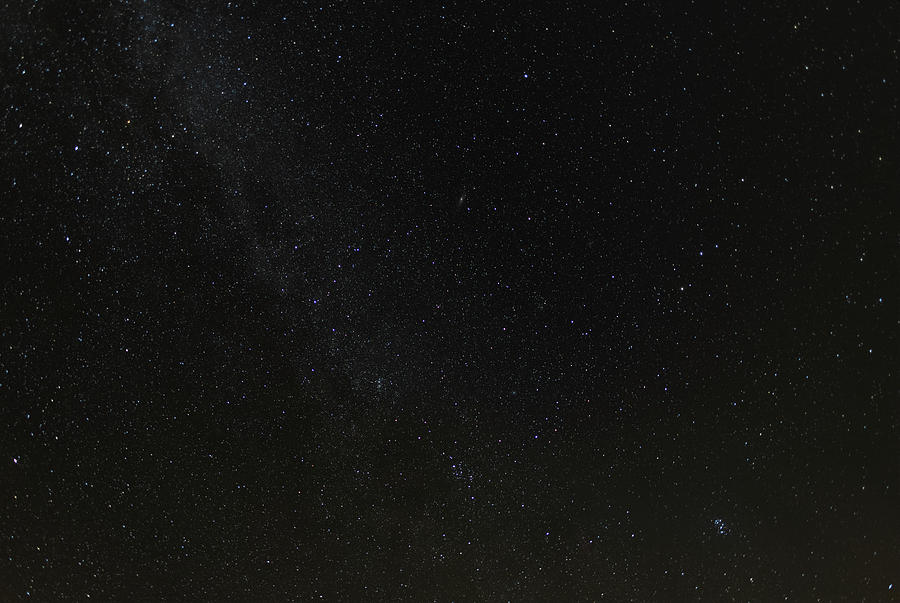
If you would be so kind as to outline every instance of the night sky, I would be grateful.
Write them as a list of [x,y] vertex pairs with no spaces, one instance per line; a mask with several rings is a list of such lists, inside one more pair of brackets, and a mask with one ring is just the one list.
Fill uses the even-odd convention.
[[900,198],[900,5],[883,0],[862,3],[726,2],[725,6],[656,1],[612,3],[244,2],[13,0],[0,7],[0,272],[0,601],[339,601],[890,601],[900,590],[900,441],[898,434],[898,202]]

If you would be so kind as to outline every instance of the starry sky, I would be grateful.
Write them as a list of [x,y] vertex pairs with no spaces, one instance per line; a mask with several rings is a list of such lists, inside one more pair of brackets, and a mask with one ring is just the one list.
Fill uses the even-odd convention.
[[900,9],[896,3],[727,2],[720,6],[646,0],[620,3],[95,1],[15,0],[0,5],[0,113],[0,528],[0,601],[140,601],[434,600],[439,601],[888,601],[900,589],[898,419],[898,68]]

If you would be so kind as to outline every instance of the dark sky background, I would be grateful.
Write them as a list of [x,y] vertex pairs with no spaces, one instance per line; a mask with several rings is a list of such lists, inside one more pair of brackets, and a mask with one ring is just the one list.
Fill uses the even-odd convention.
[[900,441],[898,437],[898,97],[900,10],[896,3],[728,2],[712,9],[682,2],[570,3],[237,2],[12,0],[0,7],[0,195],[0,600],[185,601],[385,600],[486,601],[889,601],[900,589]]

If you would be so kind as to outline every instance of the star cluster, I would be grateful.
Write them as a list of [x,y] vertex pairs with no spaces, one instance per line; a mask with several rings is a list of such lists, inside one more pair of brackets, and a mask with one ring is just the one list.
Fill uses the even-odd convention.
[[898,579],[897,351],[898,54],[896,5],[794,7],[769,2],[704,9],[649,1],[599,5],[297,3],[22,0],[0,7],[4,44],[0,134],[0,308],[0,600],[612,600],[883,600]]

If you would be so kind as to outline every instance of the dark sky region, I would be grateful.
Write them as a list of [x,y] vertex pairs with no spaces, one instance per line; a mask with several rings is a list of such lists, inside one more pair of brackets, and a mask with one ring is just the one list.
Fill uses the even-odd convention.
[[244,2],[12,0],[0,6],[0,288],[0,601],[890,601],[900,589],[900,441],[898,437],[898,126],[900,10],[895,2],[516,2]]

